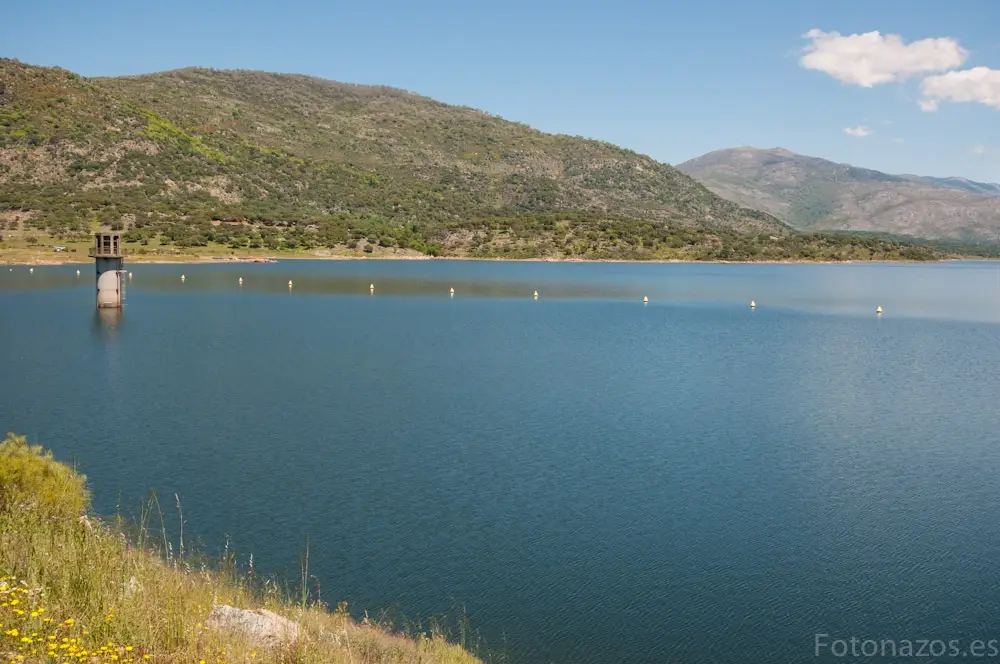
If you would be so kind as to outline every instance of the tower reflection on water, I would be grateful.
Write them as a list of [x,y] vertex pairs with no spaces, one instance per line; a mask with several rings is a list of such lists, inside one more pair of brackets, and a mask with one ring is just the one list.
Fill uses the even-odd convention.
[[112,340],[118,335],[123,316],[123,308],[96,308],[95,310],[92,327],[95,333],[95,337],[108,340]]

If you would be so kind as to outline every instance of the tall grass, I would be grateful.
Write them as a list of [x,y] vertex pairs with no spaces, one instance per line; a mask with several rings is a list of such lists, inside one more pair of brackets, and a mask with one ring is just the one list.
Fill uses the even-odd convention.
[[[24,438],[10,434],[0,444],[0,662],[174,662],[221,664],[228,662],[322,662],[355,664],[410,663],[472,664],[480,661],[460,646],[449,642],[439,630],[406,637],[375,621],[355,622],[348,614],[344,602],[331,612],[309,594],[308,545],[302,559],[301,587],[296,595],[271,579],[259,580],[252,567],[242,572],[228,548],[216,565],[191,554],[181,538],[175,553],[163,525],[163,513],[154,494],[131,525],[120,518],[110,524],[85,515],[90,502],[83,477],[37,446],[28,445]],[[300,624],[298,641],[276,648],[262,648],[240,635],[207,628],[205,620],[216,603],[245,608],[266,608]],[[158,521],[159,532],[150,526]]]

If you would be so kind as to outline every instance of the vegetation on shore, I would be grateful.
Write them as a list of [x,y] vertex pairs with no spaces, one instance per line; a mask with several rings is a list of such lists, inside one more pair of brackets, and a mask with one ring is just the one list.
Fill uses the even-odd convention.
[[0,255],[27,247],[84,242],[97,227],[124,230],[129,252],[138,256],[194,251],[201,248],[270,252],[325,252],[350,256],[405,254],[464,257],[669,260],[929,260],[938,255],[932,248],[867,238],[798,233],[773,216],[726,201],[671,166],[606,142],[549,134],[469,108],[452,106],[399,90],[259,72],[187,69],[142,76],[86,79],[62,69],[30,66],[10,59],[0,62]]
[[[103,523],[86,515],[89,499],[84,477],[22,437],[10,435],[0,443],[0,662],[70,662],[79,663],[194,662],[199,664],[312,662],[356,664],[407,663],[473,664],[479,660],[438,633],[403,636],[376,624],[353,622],[343,603],[332,611],[303,593],[294,597],[272,580],[262,582],[251,573],[240,573],[230,554],[211,567],[154,535],[147,521],[156,514],[147,512],[139,524]],[[262,645],[242,634],[210,628],[206,621],[213,606],[223,604],[244,608],[265,608],[298,623],[298,639],[276,646]]]

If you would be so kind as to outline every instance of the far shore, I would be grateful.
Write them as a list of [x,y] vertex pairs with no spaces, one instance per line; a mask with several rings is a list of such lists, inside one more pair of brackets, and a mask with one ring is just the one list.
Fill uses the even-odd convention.
[[[387,253],[375,255],[310,254],[296,252],[286,254],[218,255],[181,254],[177,255],[124,255],[128,264],[189,264],[270,263],[288,260],[372,260],[377,261],[392,260],[472,261],[518,262],[658,264],[755,264],[764,265],[787,264],[806,264],[829,265],[885,263],[889,264],[934,263],[961,261],[988,261],[999,260],[982,257],[963,257],[924,261],[895,260],[863,261],[804,260],[806,259],[740,261],[726,260],[648,259],[597,259],[554,257],[516,258],[447,256],[434,256],[406,253]],[[90,264],[94,260],[90,257],[60,252],[42,252],[29,256],[22,255],[6,256],[0,250],[0,265],[12,266],[51,266],[71,264]]]

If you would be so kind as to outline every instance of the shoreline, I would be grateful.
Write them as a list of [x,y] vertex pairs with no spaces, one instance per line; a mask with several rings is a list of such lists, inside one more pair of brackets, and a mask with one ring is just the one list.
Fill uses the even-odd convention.
[[[524,263],[610,263],[633,264],[723,264],[746,265],[843,265],[866,264],[929,264],[955,262],[993,262],[1000,259],[981,257],[962,257],[923,261],[907,260],[840,261],[826,260],[805,260],[799,259],[742,261],[722,260],[648,259],[596,259],[541,257],[537,258],[518,258],[406,255],[357,256],[349,255],[288,255],[274,254],[255,256],[200,256],[195,254],[172,256],[142,256],[125,254],[125,261],[132,264],[180,264],[275,263],[286,260],[361,261],[481,261]],[[63,257],[51,254],[25,259],[18,257],[7,258],[0,254],[0,264],[8,267],[27,266],[54,266],[93,263],[93,258]]]

